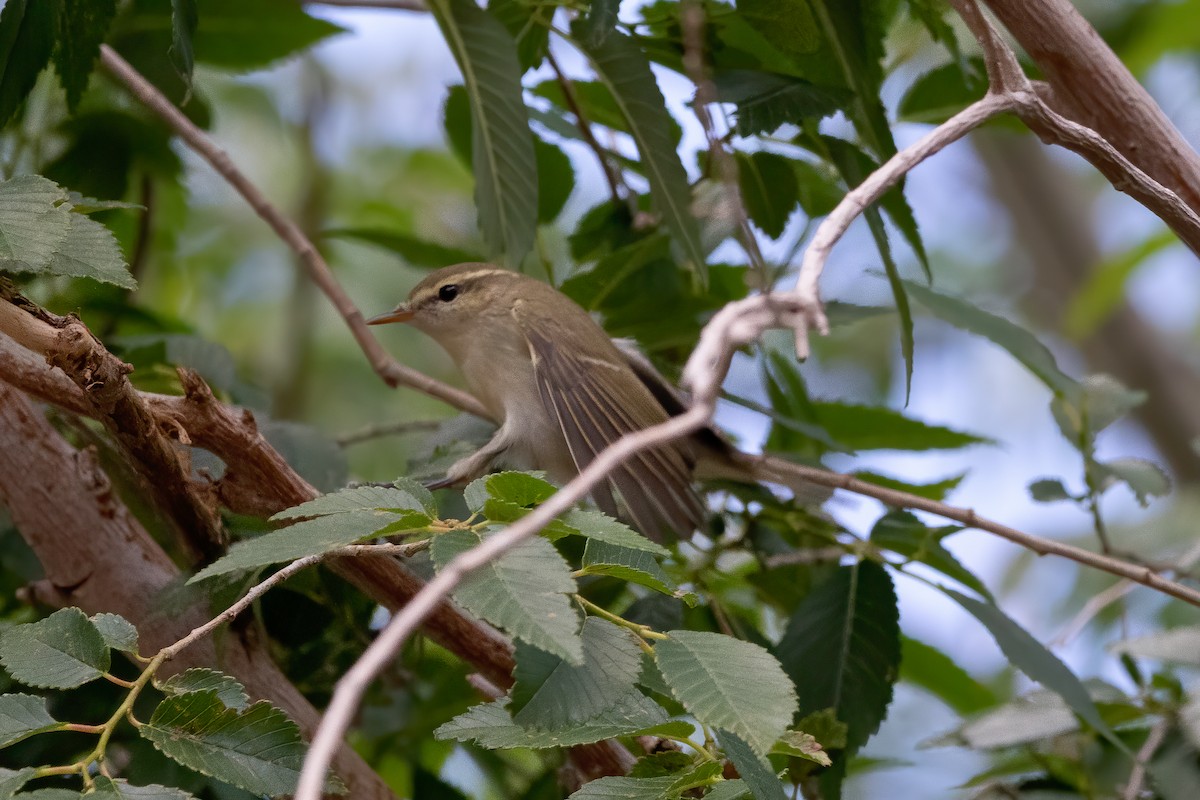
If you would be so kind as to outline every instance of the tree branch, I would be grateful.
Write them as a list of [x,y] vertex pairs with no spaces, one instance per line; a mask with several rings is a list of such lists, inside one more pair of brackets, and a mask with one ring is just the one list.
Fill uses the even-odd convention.
[[237,167],[229,156],[188,119],[159,91],[108,45],[102,45],[100,57],[103,67],[142,103],[161,118],[187,146],[198,154],[240,194],[261,218],[266,221],[286,245],[293,250],[311,278],[332,303],[345,322],[375,372],[391,387],[403,385],[423,392],[459,409],[486,419],[491,418],[480,402],[470,394],[436,380],[394,360],[374,337],[365,324],[363,315],[342,287],[317,249],[296,224],[266,199],[260,190]]

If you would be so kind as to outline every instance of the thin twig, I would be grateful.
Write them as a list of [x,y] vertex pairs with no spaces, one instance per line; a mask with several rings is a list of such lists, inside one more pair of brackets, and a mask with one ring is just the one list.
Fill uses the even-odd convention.
[[738,239],[748,257],[751,267],[758,273],[761,288],[765,291],[770,289],[770,276],[753,228],[750,223],[740,189],[737,163],[717,134],[709,106],[717,102],[716,91],[707,73],[704,62],[704,38],[705,12],[703,6],[694,0],[688,0],[681,10],[681,22],[684,48],[682,63],[685,71],[696,87],[693,110],[706,136],[711,162],[723,186],[726,205],[734,215],[738,231]]
[[436,420],[418,420],[414,421],[393,422],[370,425],[355,431],[339,436],[336,440],[337,444],[343,447],[349,446],[373,439],[416,432],[428,431],[437,429],[441,422]]
[[590,122],[584,113],[575,94],[575,90],[570,79],[566,76],[552,52],[547,50],[547,61],[554,73],[564,97],[565,103],[576,119],[576,124],[585,142],[594,152],[610,189],[612,202],[619,206],[622,202],[622,187],[626,197],[631,195],[624,185],[618,170],[612,163],[608,153],[600,144],[592,131]]
[[1168,715],[1162,717],[1152,728],[1143,745],[1137,752],[1135,762],[1130,774],[1130,778],[1122,794],[1122,800],[1137,800],[1140,794],[1146,778],[1148,765],[1170,731],[1174,720]]
[[404,385],[423,392],[455,407],[486,419],[490,417],[483,405],[471,395],[434,379],[398,362],[389,355],[367,328],[362,314],[339,283],[318,250],[295,223],[274,206],[233,162],[229,155],[188,119],[156,88],[108,45],[101,45],[101,62],[106,70],[121,83],[141,102],[157,115],[194,151],[198,154],[240,194],[255,211],[295,253],[308,270],[310,276],[337,309],[374,370],[390,386]]

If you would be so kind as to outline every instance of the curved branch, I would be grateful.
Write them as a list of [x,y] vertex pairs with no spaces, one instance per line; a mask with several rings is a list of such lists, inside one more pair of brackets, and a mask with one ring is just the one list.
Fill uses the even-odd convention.
[[101,64],[142,103],[161,118],[185,144],[199,155],[239,193],[261,218],[266,221],[305,266],[311,278],[332,303],[345,322],[375,372],[391,387],[403,385],[423,392],[459,409],[486,419],[490,417],[483,405],[471,395],[434,379],[393,359],[374,337],[365,324],[363,315],[339,283],[317,249],[296,224],[272,204],[233,162],[229,155],[188,119],[159,91],[108,45],[101,45]]

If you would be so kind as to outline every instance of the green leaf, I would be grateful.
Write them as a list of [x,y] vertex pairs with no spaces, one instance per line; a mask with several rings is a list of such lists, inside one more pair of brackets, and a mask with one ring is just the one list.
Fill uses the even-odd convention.
[[779,779],[767,760],[736,735],[724,730],[718,730],[717,736],[723,751],[736,768],[738,773],[749,787],[755,800],[787,800],[787,796]]
[[924,689],[940,699],[962,716],[976,714],[995,705],[998,701],[995,692],[990,688],[980,683],[943,652],[918,640],[901,636],[900,679]]
[[580,25],[579,37],[586,48],[597,48],[602,46],[607,38],[615,29],[619,14],[620,0],[592,0],[589,8]]
[[874,471],[857,470],[850,473],[856,478],[876,485],[901,491],[938,501],[944,500],[962,481],[966,476],[966,472],[942,480],[929,483],[917,484],[897,479]]
[[549,36],[549,23],[557,6],[551,2],[530,2],[530,0],[489,0],[487,7],[488,12],[501,22],[516,42],[518,58],[522,73],[541,63],[548,50]]
[[[18,272],[34,272],[43,270],[66,240],[71,224],[71,214],[62,204],[66,197],[65,192],[51,181],[36,175],[22,175],[0,183],[0,268]],[[6,5],[0,17],[12,6]]]
[[780,754],[795,758],[800,758],[827,767],[831,765],[831,760],[823,747],[812,734],[797,730],[788,730],[771,750],[771,754]]
[[91,617],[91,622],[99,632],[105,644],[109,648],[136,655],[138,651],[138,632],[134,625],[119,614],[111,613],[100,613]]
[[111,231],[102,224],[80,214],[72,213],[69,217],[67,235],[57,248],[41,272],[72,277],[84,277],[130,289],[137,289],[137,282],[130,273],[119,245]]
[[[669,596],[677,596],[676,587],[656,560],[653,554],[643,549],[633,549],[590,538],[586,544],[580,572],[584,575],[606,575],[637,584]],[[694,596],[690,604],[694,605]]]
[[561,732],[547,732],[524,728],[514,723],[506,707],[507,699],[477,705],[437,728],[433,735],[440,740],[474,741],[486,749],[519,748],[544,749],[586,744],[618,736],[633,735],[653,730],[667,720],[667,713],[662,707],[635,690],[600,715]]
[[704,800],[745,800],[752,795],[744,780],[738,779],[720,781],[704,796]]
[[110,653],[100,633],[79,608],[64,608],[39,621],[15,626],[0,633],[0,661],[15,680],[27,685],[43,688],[66,689],[76,687],[102,676],[110,667]]
[[552,654],[518,643],[515,656],[516,664],[510,709],[516,724],[546,732],[564,732],[599,716],[626,698],[635,688],[641,669],[641,650],[632,633],[602,619],[588,616],[584,621],[581,633],[583,660],[580,664],[571,664]]
[[958,527],[929,528],[909,511],[893,511],[886,514],[875,523],[870,535],[870,541],[879,547],[894,552],[907,558],[927,565],[991,600],[991,594],[981,580],[960,563],[941,543],[942,539],[962,529]]
[[1191,625],[1159,631],[1148,635],[1124,640],[1116,643],[1109,648],[1115,653],[1124,653],[1135,657],[1193,666],[1200,666],[1200,625]]
[[817,85],[804,79],[768,72],[734,69],[720,70],[714,75],[713,82],[718,100],[723,103],[732,103],[737,106],[736,123],[738,135],[746,137],[773,133],[784,124],[799,124],[808,120],[816,121],[833,114],[846,107],[853,97],[850,93],[840,89]]
[[260,69],[304,50],[324,39],[347,30],[327,20],[315,18],[305,13],[301,5],[287,0],[202,0],[203,22],[193,31],[195,60],[227,70],[242,72]]
[[66,94],[69,112],[74,112],[84,91],[103,42],[117,9],[116,0],[61,0],[62,4],[59,22],[58,46],[54,52],[54,60],[61,84]]
[[781,662],[799,689],[800,711],[804,716],[830,707],[847,727],[846,748],[851,753],[857,751],[878,728],[886,714],[900,661],[899,618],[895,591],[887,571],[875,562],[865,561],[839,568],[834,575],[811,592],[794,612],[776,649]]
[[[577,590],[569,565],[548,541],[539,538],[524,541],[501,557],[469,575],[454,593],[454,599],[470,612],[507,631],[514,637],[575,664],[581,663],[583,655],[579,632],[580,624],[579,613],[568,597]],[[456,530],[434,537],[431,554],[438,568],[443,569],[456,556],[480,544],[483,538],[473,531]]]
[[37,767],[28,767],[17,770],[11,770],[0,766],[0,800],[8,800],[28,782],[33,779],[37,772]]
[[192,76],[194,69],[194,59],[193,39],[196,33],[198,20],[196,0],[171,0],[171,44],[168,52],[171,62],[186,88],[185,98],[191,95],[192,88]]
[[[834,174],[823,167],[815,166],[805,161],[793,160],[792,167],[798,182],[799,202],[805,213],[811,218],[825,216],[834,209],[843,196]],[[836,301],[830,301],[828,310],[832,311],[839,308],[846,309],[846,305],[839,306]],[[872,316],[891,309],[871,309],[868,313]],[[830,324],[836,327],[838,323],[835,317],[830,313]]]
[[554,221],[562,211],[575,186],[575,173],[570,160],[560,148],[546,142],[539,137],[535,137],[534,144],[537,163],[538,184],[538,221],[543,224],[548,224]]
[[537,214],[537,162],[522,94],[521,72],[512,38],[496,19],[469,0],[435,0],[429,5],[461,70],[471,106],[473,166],[476,182],[475,196],[480,228],[492,254],[511,267],[519,266],[532,246],[536,232]]
[[88,800],[195,800],[194,795],[179,789],[155,784],[147,785],[133,785],[122,779],[112,780],[102,775],[95,778],[95,791],[83,796]]
[[195,692],[212,692],[225,707],[237,710],[243,710],[249,705],[249,698],[243,685],[229,675],[207,668],[192,668],[171,676],[164,681],[154,683],[166,695],[182,695]]
[[1060,479],[1052,478],[1046,478],[1034,481],[1029,484],[1028,489],[1032,499],[1040,503],[1048,503],[1074,499]]
[[957,449],[978,444],[994,444],[993,440],[983,436],[921,422],[890,408],[856,405],[837,402],[813,402],[811,406],[816,422],[838,443],[853,450],[876,450],[880,449],[914,451]]
[[0,694],[0,748],[7,747],[29,737],[43,732],[62,729],[66,723],[61,723],[52,718],[46,709],[46,698],[23,694]]
[[351,511],[302,521],[248,540],[235,543],[224,556],[200,571],[188,581],[189,585],[220,575],[286,562],[336,549],[376,535],[379,531],[397,520],[400,515],[381,511]]
[[8,122],[33,88],[39,74],[49,61],[58,31],[61,0],[8,0],[0,13],[0,127]]
[[1061,696],[1077,714],[1122,751],[1128,752],[1126,747],[1112,732],[1102,718],[1083,684],[1055,655],[995,606],[943,587],[943,591],[985,626],[1009,661],[1029,677]]
[[940,293],[912,281],[904,281],[909,293],[931,312],[947,323],[984,337],[1006,350],[1057,395],[1075,403],[1081,395],[1081,386],[1059,369],[1053,356],[1032,334],[1004,318],[979,309],[963,299]]
[[807,0],[741,0],[737,5],[738,13],[773,46],[782,53],[790,55],[801,55],[816,52],[821,45],[821,36]]
[[305,752],[298,728],[282,711],[265,702],[258,702],[243,711],[227,708],[212,690],[168,697],[161,702],[148,722],[137,731],[168,757],[185,766],[256,794],[279,795],[292,793],[295,789]]
[[669,133],[671,118],[645,55],[629,37],[614,31],[597,47],[584,47],[600,79],[608,88],[620,108],[638,148],[650,187],[653,206],[671,235],[680,260],[706,282],[706,258],[700,240],[699,225],[690,212],[691,196],[687,176]]
[[411,266],[434,269],[458,263],[485,261],[481,255],[464,250],[424,240],[410,234],[391,230],[367,228],[338,228],[324,231],[322,235],[327,238],[354,239],[376,245],[395,253]]
[[417,482],[407,478],[400,478],[392,487],[365,486],[351,487],[327,494],[275,514],[271,519],[275,521],[366,511],[413,511],[424,512],[432,516],[437,513],[436,504],[430,491]]
[[675,779],[669,776],[648,778],[636,778],[620,776],[606,776],[587,783],[577,791],[569,795],[569,800],[678,800],[681,792],[673,791]]
[[1096,462],[1090,466],[1094,472],[1098,472],[1108,480],[1103,481],[1102,485],[1115,480],[1126,484],[1134,494],[1140,505],[1146,507],[1152,497],[1162,497],[1168,495],[1171,489],[1171,480],[1162,468],[1152,462],[1140,458],[1126,457],[1104,462]]
[[841,72],[842,78],[855,94],[855,101],[850,114],[860,135],[880,159],[889,157],[897,151],[880,96],[883,79],[882,59],[884,55],[883,39],[887,28],[886,2],[882,0],[808,0],[814,16]]
[[630,528],[623,523],[598,511],[573,509],[560,516],[560,520],[575,533],[594,541],[623,548],[644,551],[654,556],[664,557],[670,554],[669,550]]
[[[472,485],[482,484],[487,496],[511,502],[521,507],[530,507],[538,505],[551,497],[558,490],[555,486],[538,475],[523,472],[507,471],[486,476]],[[473,510],[477,510],[483,506],[479,501],[478,488],[466,497],[469,507]]]
[[799,202],[799,189],[795,171],[792,167],[792,160],[780,155],[764,151],[759,151],[752,153],[736,153],[740,193],[750,219],[773,240],[782,235],[792,211]]
[[1074,340],[1081,341],[1089,337],[1102,324],[1107,320],[1113,311],[1125,298],[1125,289],[1130,276],[1153,256],[1165,249],[1179,244],[1179,239],[1170,229],[1164,229],[1123,251],[1108,257],[1090,271],[1085,282],[1071,299],[1063,317],[1063,331]]
[[727,729],[743,739],[759,754],[765,754],[788,727],[796,708],[796,693],[791,681],[773,656],[760,646],[716,633],[679,630],[669,632],[669,639],[658,642],[655,647],[656,662],[665,680],[684,707],[701,722],[712,727]]
[[[573,81],[571,83],[572,93],[576,104],[589,124],[600,125],[615,131],[632,134],[632,129],[623,112],[622,107],[604,82],[596,81]],[[532,89],[533,93],[548,100],[556,106],[574,117],[574,113],[563,92],[561,84],[555,79],[543,81]],[[674,117],[668,117],[668,129],[672,142],[677,146],[682,136],[682,130]],[[631,165],[632,168],[638,169],[641,165]],[[572,128],[578,136],[577,127]]]
[[1052,413],[1064,437],[1076,448],[1089,447],[1088,443],[1097,434],[1146,401],[1147,395],[1144,391],[1127,389],[1120,381],[1106,374],[1087,375],[1078,385],[1080,393],[1073,399],[1056,397],[1052,403]]
[[910,87],[901,101],[898,110],[898,117],[904,121],[941,124],[971,103],[981,98],[987,88],[986,78],[981,61],[971,61],[972,71],[967,74],[958,62],[953,62],[934,69],[918,78]]

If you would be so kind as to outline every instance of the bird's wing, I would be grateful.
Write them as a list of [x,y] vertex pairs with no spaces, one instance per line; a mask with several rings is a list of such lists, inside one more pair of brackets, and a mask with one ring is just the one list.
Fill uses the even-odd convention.
[[[541,399],[548,413],[559,422],[577,469],[583,470],[601,451],[624,435],[667,420],[667,414],[622,362],[569,352],[540,326],[521,324],[529,346]],[[704,508],[692,485],[692,466],[687,444],[675,444],[642,450],[610,474],[611,485],[619,492],[637,528],[654,538],[668,531],[685,536],[695,529],[703,517]],[[612,500],[611,489],[607,487],[594,494],[599,505],[611,514]]]

